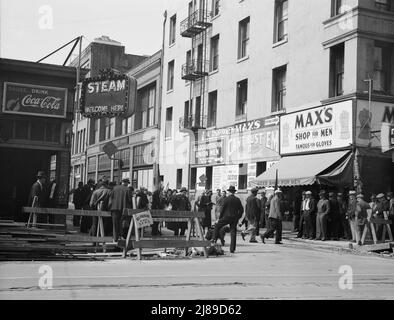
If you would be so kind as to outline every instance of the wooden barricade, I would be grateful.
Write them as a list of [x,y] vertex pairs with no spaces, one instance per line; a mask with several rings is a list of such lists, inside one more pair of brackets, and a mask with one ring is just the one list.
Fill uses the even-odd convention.
[[[142,258],[142,249],[178,248],[185,248],[187,253],[187,249],[193,247],[199,247],[203,248],[205,257],[208,258],[208,252],[207,247],[210,247],[210,242],[204,239],[204,233],[200,221],[200,219],[204,217],[204,213],[200,212],[180,211],[154,210],[149,210],[153,222],[188,222],[188,227],[186,233],[186,239],[167,238],[163,237],[149,238],[144,237],[143,232],[143,227],[139,228],[139,223],[136,218],[137,215],[148,210],[141,210],[125,209],[124,216],[132,217],[126,239],[124,243],[123,257],[126,258],[127,252],[129,249],[133,248],[137,249],[137,256],[140,261]],[[132,232],[135,228],[135,239],[132,241]],[[197,234],[196,238],[192,240],[193,230]]]
[[392,224],[390,220],[389,221],[388,216],[385,212],[384,215],[384,219],[371,217],[368,220],[365,224],[361,240],[361,243],[364,245],[368,230],[369,231],[371,232],[374,244],[378,244],[378,241],[376,233],[377,229],[380,225],[383,225],[383,229],[381,242],[385,242],[386,240],[386,231],[388,234],[389,238],[391,242],[393,241],[393,237],[390,225]]
[[111,217],[111,213],[107,211],[83,210],[64,209],[52,208],[28,207],[23,207],[22,210],[23,213],[29,213],[32,218],[33,224],[30,223],[30,218],[26,226],[28,229],[32,227],[41,226],[46,226],[46,224],[40,224],[36,223],[38,214],[52,215],[75,216],[97,217],[98,219],[96,236],[71,236],[67,237],[68,242],[72,240],[76,242],[91,242],[96,243],[96,245],[102,244],[104,253],[105,251],[105,244],[108,242],[112,242],[112,238],[104,236],[104,228],[103,217]]

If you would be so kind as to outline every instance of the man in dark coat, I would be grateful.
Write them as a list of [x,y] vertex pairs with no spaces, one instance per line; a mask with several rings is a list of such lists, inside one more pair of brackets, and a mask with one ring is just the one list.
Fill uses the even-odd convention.
[[267,201],[266,192],[263,190],[258,193],[261,195],[260,202],[260,218],[259,225],[257,230],[256,235],[259,235],[259,229],[262,228],[266,227],[266,207]]
[[243,216],[244,209],[240,200],[240,199],[235,196],[236,189],[233,185],[227,190],[230,194],[226,199],[221,210],[219,220],[215,227],[213,243],[214,242],[215,244],[220,237],[220,232],[221,228],[229,224],[230,226],[231,241],[230,246],[230,252],[234,254],[236,247],[236,238],[237,226],[239,219]]
[[[99,188],[94,191],[91,198],[90,205],[91,210],[106,211],[108,210],[109,196],[111,191],[109,188],[109,184],[108,180],[104,180]],[[95,237],[97,234],[98,217],[92,217],[92,225],[89,232],[90,235]]]
[[[89,179],[87,184],[83,186],[82,197],[82,209],[85,210],[90,210],[90,202],[93,192],[95,188],[95,184],[93,179]],[[80,226],[80,232],[83,233],[88,233],[91,227],[92,221],[92,217],[82,216]]]
[[[191,204],[189,199],[187,196],[187,190],[185,187],[181,188],[180,193],[172,196],[170,204],[171,204],[172,208],[172,210],[177,211],[191,211]],[[187,228],[187,222],[171,222],[167,224],[168,229],[174,231],[174,235],[176,236],[181,235],[179,236],[184,236]]]
[[337,199],[339,208],[340,227],[340,232],[343,240],[350,240],[351,238],[351,233],[349,223],[347,217],[347,205],[342,193],[338,193],[337,195]]
[[[151,209],[154,210],[164,210],[166,205],[166,200],[163,193],[163,188],[161,185],[158,189],[153,192],[152,199],[152,204]],[[160,234],[159,227],[159,222],[155,222],[152,226],[152,236],[158,235]]]
[[245,234],[250,232],[251,234],[250,243],[257,243],[256,237],[258,228],[259,228],[260,214],[260,204],[258,199],[257,198],[257,194],[258,190],[254,188],[254,189],[251,190],[251,195],[247,198],[245,210],[246,214],[246,218],[248,221],[249,228],[241,233],[241,234],[244,240],[245,238]]
[[340,210],[336,195],[332,192],[330,192],[329,195],[329,201],[330,209],[328,219],[328,235],[331,239],[335,241],[339,240],[340,222],[341,224],[340,217]]
[[[75,210],[80,210],[82,209],[83,201],[83,182],[79,182],[78,185],[77,189],[74,190],[73,195],[73,201],[75,208]],[[75,215],[74,217],[73,215],[73,226],[75,227],[79,227],[80,223],[80,216]]]
[[[37,178],[36,182],[34,182],[31,188],[31,189],[28,200],[28,206],[33,207],[46,207],[47,201],[47,191],[46,182],[47,178],[45,172],[41,171],[39,171],[36,178]],[[47,223],[48,221],[48,215],[44,215],[40,214],[42,215],[37,215],[37,221],[35,222],[42,223]]]
[[199,208],[199,211],[204,212],[205,217],[204,217],[202,226],[205,231],[207,232],[212,225],[211,216],[212,209],[213,205],[211,198],[212,196],[212,192],[211,190],[207,190],[201,197],[197,204]]
[[109,209],[111,212],[113,228],[113,236],[114,242],[117,242],[121,235],[121,226],[122,216],[124,209],[132,209],[132,191],[128,186],[130,182],[128,178],[122,179],[122,184],[114,187],[110,194],[109,199]]

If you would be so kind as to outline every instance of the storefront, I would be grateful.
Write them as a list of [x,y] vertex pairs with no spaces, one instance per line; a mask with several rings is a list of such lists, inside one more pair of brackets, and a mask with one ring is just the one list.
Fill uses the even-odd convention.
[[[70,158],[71,126],[73,114],[76,76],[76,68],[5,59],[0,59],[0,100],[2,104],[0,111],[0,169],[2,180],[0,191],[0,219],[6,219],[25,220],[25,216],[21,214],[21,207],[26,206],[31,186],[35,182],[37,171],[45,171],[49,178],[56,179],[58,190],[57,206],[66,207],[68,203],[68,196],[70,173]],[[55,220],[60,223],[61,217]]]
[[279,152],[279,117],[268,117],[242,123],[219,129],[202,131],[192,149],[190,189],[197,192],[206,189],[211,189],[215,190],[219,189],[226,190],[230,185],[234,185],[238,189],[240,194],[245,193],[252,187],[251,182],[255,180],[257,176],[264,172],[274,163],[280,159]]
[[354,138],[353,119],[354,99],[342,102],[318,107],[287,114],[280,118],[280,152],[282,159],[251,183],[260,187],[274,187],[276,183],[280,187],[285,189],[295,187],[296,190],[290,189],[288,193],[300,193],[300,190],[307,188],[315,192],[323,186],[328,190],[339,190],[343,191],[351,189],[355,186],[355,158],[353,144]]

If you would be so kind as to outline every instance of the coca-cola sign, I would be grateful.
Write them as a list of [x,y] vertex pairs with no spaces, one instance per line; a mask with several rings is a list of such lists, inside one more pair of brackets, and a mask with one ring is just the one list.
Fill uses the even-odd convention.
[[4,87],[3,107],[2,109],[4,113],[20,114],[38,116],[65,118],[66,116],[67,94],[67,88],[60,88],[25,84],[5,82]]

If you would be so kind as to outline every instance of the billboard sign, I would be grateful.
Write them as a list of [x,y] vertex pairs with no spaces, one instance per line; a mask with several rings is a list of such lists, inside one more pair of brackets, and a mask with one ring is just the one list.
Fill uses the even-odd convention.
[[80,110],[83,116],[91,118],[99,118],[119,116],[127,117],[134,113],[134,108],[136,96],[136,89],[137,87],[135,79],[126,75],[111,75],[95,78],[86,78],[82,84]]
[[66,118],[67,102],[67,88],[61,88],[28,84],[5,82],[4,85],[3,104],[2,111],[5,113],[35,116],[61,118]]
[[280,126],[281,133],[280,144],[281,155],[285,155],[301,153],[315,152],[319,152],[349,147],[353,142],[353,100],[346,101],[301,111],[285,115],[281,117]]

